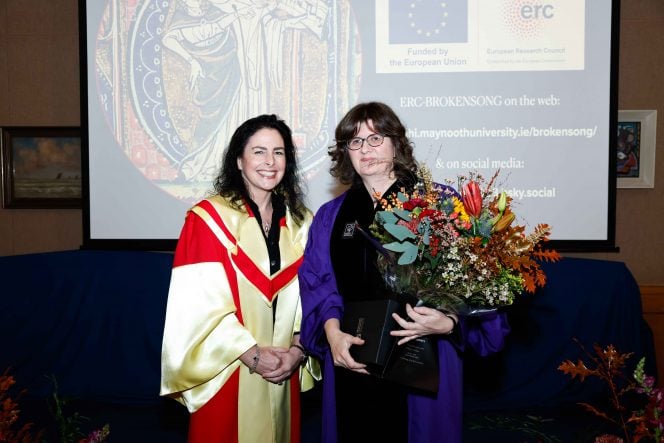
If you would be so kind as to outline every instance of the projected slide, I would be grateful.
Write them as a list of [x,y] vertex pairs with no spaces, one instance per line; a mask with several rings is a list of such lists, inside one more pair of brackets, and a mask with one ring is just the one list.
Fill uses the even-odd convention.
[[[380,100],[392,106],[402,118],[415,145],[417,158],[431,167],[435,180],[446,181],[474,170],[488,177],[500,168],[498,190],[508,190],[525,224],[547,223],[553,226],[553,240],[606,240],[608,227],[611,45],[611,0],[449,0],[88,0],[85,7],[87,50],[87,112],[89,141],[90,239],[176,239],[187,208],[208,195],[233,130],[246,119],[262,113],[276,113],[292,127],[310,207],[314,210],[341,191],[329,175],[328,147],[334,143],[334,127],[346,111],[359,101]],[[589,197],[578,203],[580,189]]]

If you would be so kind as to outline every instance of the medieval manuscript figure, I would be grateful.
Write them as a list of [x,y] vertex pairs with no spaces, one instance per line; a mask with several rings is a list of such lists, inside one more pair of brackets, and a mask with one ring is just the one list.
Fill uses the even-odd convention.
[[194,202],[203,197],[219,168],[224,150],[234,129],[247,119],[265,113],[274,113],[290,123],[301,160],[301,169],[307,180],[324,167],[330,136],[329,128],[335,126],[339,111],[347,108],[357,91],[353,84],[359,77],[357,30],[348,0],[137,0],[109,0],[99,25],[96,54],[99,101],[120,147],[142,173],[178,199]]

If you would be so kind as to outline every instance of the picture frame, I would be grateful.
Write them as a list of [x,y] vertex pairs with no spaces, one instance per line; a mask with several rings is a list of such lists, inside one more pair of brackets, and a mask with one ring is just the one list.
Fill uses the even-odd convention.
[[654,188],[656,140],[656,128],[657,110],[619,110],[618,115],[618,121],[616,134],[617,138],[617,158],[616,164],[617,188]]
[[32,127],[17,126],[1,128],[0,146],[2,161],[2,194],[3,208],[14,209],[54,209],[81,208],[82,196],[81,143],[80,127]]

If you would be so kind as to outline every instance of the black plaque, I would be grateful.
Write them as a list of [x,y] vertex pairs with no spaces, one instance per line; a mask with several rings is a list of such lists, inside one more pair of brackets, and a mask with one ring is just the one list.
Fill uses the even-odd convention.
[[437,392],[439,380],[437,339],[432,336],[421,337],[401,345],[397,345],[398,337],[391,336],[390,331],[399,329],[398,323],[392,318],[392,313],[396,313],[405,318],[405,302],[387,299],[350,302],[345,305],[342,331],[365,339],[365,344],[351,346],[350,351],[352,357],[358,362],[367,364],[367,369],[372,375],[425,391]]
[[342,330],[347,333],[364,339],[365,343],[361,346],[354,345],[350,349],[351,356],[357,361],[362,363],[381,366],[385,366],[397,337],[390,336],[390,331],[398,329],[398,325],[391,314],[399,311],[400,305],[397,301],[389,299],[380,299],[345,303]]

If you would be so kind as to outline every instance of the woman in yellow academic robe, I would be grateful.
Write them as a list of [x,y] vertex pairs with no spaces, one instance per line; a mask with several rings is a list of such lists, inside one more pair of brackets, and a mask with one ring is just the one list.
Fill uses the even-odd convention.
[[215,182],[216,195],[204,200],[188,211],[175,254],[168,299],[162,351],[162,371],[161,394],[171,396],[186,406],[190,412],[189,442],[299,442],[299,391],[309,389],[320,372],[314,362],[309,360],[299,343],[301,308],[297,276],[312,216],[302,203],[291,131],[277,116],[259,116],[241,124],[232,137],[219,175]]

